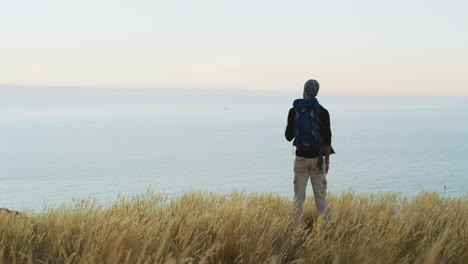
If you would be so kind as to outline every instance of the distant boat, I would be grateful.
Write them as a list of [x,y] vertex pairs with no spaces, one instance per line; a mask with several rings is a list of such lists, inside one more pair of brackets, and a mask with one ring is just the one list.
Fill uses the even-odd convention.
[[231,108],[225,107],[224,106],[224,110],[229,110]]

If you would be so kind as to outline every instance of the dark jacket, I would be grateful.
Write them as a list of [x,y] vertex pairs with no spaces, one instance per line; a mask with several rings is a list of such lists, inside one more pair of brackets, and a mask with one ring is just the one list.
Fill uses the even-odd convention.
[[[326,147],[327,146],[331,146],[331,141],[332,135],[330,125],[330,117],[329,113],[325,108],[320,105],[319,118],[319,123],[320,127],[319,128],[321,137]],[[285,132],[285,136],[288,141],[293,140],[295,136],[294,133],[294,126],[296,115],[294,108],[291,108],[289,111],[286,130]],[[314,158],[318,156],[318,153],[310,150],[304,150],[296,149],[296,156],[310,158]],[[332,147],[331,154],[335,153]],[[292,145],[296,145],[294,140]]]

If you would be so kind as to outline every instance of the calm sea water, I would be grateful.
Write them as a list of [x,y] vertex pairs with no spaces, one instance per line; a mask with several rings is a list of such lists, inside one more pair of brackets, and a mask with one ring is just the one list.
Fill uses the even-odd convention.
[[[69,201],[74,197],[94,197],[104,201],[113,201],[118,194],[128,195],[143,192],[149,188],[173,197],[189,190],[203,190],[223,193],[238,189],[253,192],[271,192],[293,198],[293,148],[284,138],[287,113],[296,94],[290,93],[272,93],[267,95],[257,92],[111,90],[107,89],[33,89],[4,87],[0,107],[0,206],[17,209],[42,207],[46,203],[53,206]],[[351,188],[358,192],[396,192],[412,195],[424,190],[433,190],[445,195],[464,195],[468,190],[468,97],[408,97],[319,95],[319,101],[330,111],[334,146],[337,153],[331,157],[331,169],[328,175],[329,191],[340,192]]]

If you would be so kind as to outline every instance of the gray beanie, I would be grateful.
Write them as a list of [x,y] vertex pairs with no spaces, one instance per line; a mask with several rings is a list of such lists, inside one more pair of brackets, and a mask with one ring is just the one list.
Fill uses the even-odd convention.
[[318,93],[319,89],[319,84],[316,80],[312,79],[309,79],[304,85],[304,91],[307,96],[312,97],[316,97]]

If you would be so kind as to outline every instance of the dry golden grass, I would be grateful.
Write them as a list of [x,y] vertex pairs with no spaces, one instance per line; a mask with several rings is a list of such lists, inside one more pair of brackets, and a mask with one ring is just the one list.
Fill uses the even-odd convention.
[[328,194],[333,219],[327,229],[322,230],[323,219],[314,219],[315,210],[312,198],[306,200],[304,216],[306,225],[295,226],[291,218],[293,208],[291,200],[270,194],[256,194],[234,193],[224,195],[194,192],[188,193],[175,200],[169,201],[165,196],[149,192],[143,195],[130,198],[122,198],[112,206],[102,206],[92,200],[77,200],[74,205],[46,209],[39,213],[27,212],[17,215],[0,211],[0,263],[7,263],[468,263],[468,201],[466,197],[444,198],[435,193],[423,192],[411,199],[394,194],[364,195],[347,192],[338,195]]

